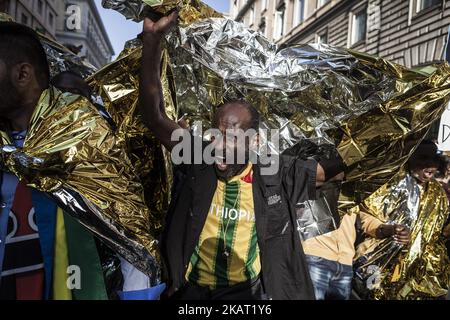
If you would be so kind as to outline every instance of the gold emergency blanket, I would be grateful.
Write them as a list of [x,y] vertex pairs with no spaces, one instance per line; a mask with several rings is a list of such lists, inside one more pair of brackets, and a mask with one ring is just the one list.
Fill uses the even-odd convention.
[[187,25],[208,17],[223,17],[223,15],[215,11],[215,10],[198,0],[130,0],[132,1],[124,0],[102,0],[102,7],[115,10],[123,14],[127,19],[131,19],[135,21],[141,21],[149,10],[163,14],[166,14],[176,8],[180,10],[181,23]]
[[[155,145],[147,130],[130,116],[134,110],[131,105],[125,107],[125,111],[110,114],[95,91],[91,99],[95,101],[94,108],[86,99],[61,93],[53,89],[43,95],[30,127],[40,129],[28,133],[24,150],[18,150],[11,145],[8,134],[2,131],[0,167],[17,174],[20,178],[29,180],[29,185],[45,192],[66,212],[78,219],[83,225],[112,249],[149,276],[154,285],[160,281],[160,258],[155,239],[162,230],[163,213],[167,210],[170,184],[170,172],[159,144]],[[46,52],[52,77],[63,71],[69,70],[86,77],[95,73],[95,68],[63,46],[42,34],[38,34]],[[14,21],[8,14],[0,14],[0,21]]]
[[418,185],[415,179],[408,174],[401,172],[392,180],[366,199],[360,206],[351,211],[356,214],[359,210],[368,213],[376,217],[385,223],[393,223],[407,225],[411,231],[411,241],[406,247],[394,242],[391,238],[380,240],[368,238],[359,245],[354,265],[357,292],[364,298],[375,299],[431,299],[446,296],[450,283],[450,263],[442,234],[442,230],[447,220],[449,213],[448,201],[445,192],[438,182],[433,179],[422,188]]
[[[343,185],[340,200],[341,215],[359,203],[393,177],[403,165],[435,120],[439,118],[450,98],[450,67],[446,64],[437,66],[431,74],[411,70],[383,59],[357,52],[326,45],[297,45],[282,49],[240,23],[222,18],[209,7],[196,0],[160,1],[151,9],[165,13],[176,7],[180,10],[180,27],[167,37],[167,48],[164,52],[162,72],[165,102],[170,114],[177,119],[186,114],[194,133],[201,131],[195,121],[202,121],[203,129],[208,128],[214,110],[225,101],[236,98],[244,98],[258,108],[262,115],[261,129],[277,129],[278,133],[275,144],[269,131],[260,131],[262,143],[273,155],[294,148],[301,157],[316,155],[328,157],[336,148],[348,166],[347,178]],[[120,59],[95,75],[94,86],[103,90],[109,96],[135,102],[141,49],[139,42],[133,41],[134,47],[123,52]],[[148,8],[145,1],[102,0],[103,6],[120,12],[130,19],[141,20]],[[305,148],[301,142],[308,139],[316,148]],[[121,108],[121,102],[116,100],[114,108]]]
[[161,218],[152,214],[144,200],[144,190],[141,180],[141,168],[133,166],[127,139],[117,131],[112,130],[108,122],[88,100],[83,97],[61,92],[51,86],[42,95],[32,117],[23,148],[19,149],[13,146],[7,132],[1,132],[0,150],[1,156],[0,168],[13,173],[33,188],[46,192],[67,212],[72,215],[114,250],[151,277],[154,284],[159,281],[160,263],[157,242],[153,237],[161,228]]

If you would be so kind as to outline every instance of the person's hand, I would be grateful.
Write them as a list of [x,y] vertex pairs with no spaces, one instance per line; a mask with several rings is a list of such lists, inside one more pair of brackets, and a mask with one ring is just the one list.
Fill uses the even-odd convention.
[[393,238],[397,243],[405,245],[409,243],[410,239],[410,230],[405,226],[397,224],[393,225],[387,224],[385,224],[380,226],[377,230],[377,238],[382,239],[393,237]]
[[406,226],[396,224],[398,225],[394,225],[394,233],[393,237],[396,242],[400,244],[406,245],[410,242],[411,236],[410,230]]
[[154,19],[155,21],[148,17],[145,17],[144,21],[143,34],[145,37],[146,35],[155,36],[161,38],[168,34],[172,28],[176,25],[178,17],[178,13],[176,10],[169,14],[170,15]]

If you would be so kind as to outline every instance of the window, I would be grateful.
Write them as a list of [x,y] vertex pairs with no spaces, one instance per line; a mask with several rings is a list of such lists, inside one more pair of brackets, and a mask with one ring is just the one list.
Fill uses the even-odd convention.
[[21,19],[21,23],[25,25],[28,25],[28,16],[23,13],[22,12]]
[[37,5],[38,11],[41,16],[42,16],[43,12],[43,2],[42,0],[38,0]]
[[255,10],[254,5],[250,8],[249,15],[249,26],[253,25],[255,21]]
[[268,2],[267,0],[261,0],[261,12],[265,12],[263,11],[267,10],[267,6]]
[[295,1],[294,12],[294,25],[296,25],[300,24],[304,21],[305,9],[305,0],[297,0]]
[[284,27],[285,11],[285,7],[284,5],[280,7],[279,7],[276,12],[275,15],[275,33],[274,35],[275,39],[278,39],[282,37],[284,33]]
[[239,10],[238,9],[237,0],[234,0],[233,7],[233,16],[235,17],[238,13]]
[[326,30],[318,34],[317,38],[317,42],[321,44],[328,44],[328,31]]
[[427,9],[436,5],[439,5],[441,2],[441,0],[417,0],[417,3],[416,12],[419,12],[423,10]]
[[266,32],[267,28],[266,30],[266,24],[264,24],[260,26],[259,31],[260,33],[266,37],[267,37]]
[[351,27],[351,45],[353,45],[357,43],[366,39],[367,21],[367,15],[366,8],[363,9],[353,14],[353,17]]
[[9,8],[9,3],[7,0],[5,1],[0,1],[0,12],[7,12]]
[[317,8],[319,8],[323,6],[329,2],[331,0],[317,0]]
[[54,21],[54,16],[50,11],[49,13],[49,20],[48,22],[51,27],[53,27]]
[[267,33],[266,35],[267,30],[266,25],[266,21],[265,17],[262,17],[261,21],[259,25],[259,32],[265,36],[266,37],[267,37]]

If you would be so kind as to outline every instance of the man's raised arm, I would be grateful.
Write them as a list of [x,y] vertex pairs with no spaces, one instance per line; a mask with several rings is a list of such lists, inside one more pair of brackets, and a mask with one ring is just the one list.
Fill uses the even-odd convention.
[[161,52],[162,42],[165,36],[176,23],[178,16],[178,12],[174,12],[169,15],[161,18],[156,22],[146,17],[144,21],[144,28],[142,37],[143,45],[143,50],[140,75],[139,98],[139,102],[138,111],[141,116],[144,123],[170,152],[177,142],[172,142],[171,137],[174,130],[182,128],[176,122],[169,119],[165,111],[162,87],[160,78],[161,66]]

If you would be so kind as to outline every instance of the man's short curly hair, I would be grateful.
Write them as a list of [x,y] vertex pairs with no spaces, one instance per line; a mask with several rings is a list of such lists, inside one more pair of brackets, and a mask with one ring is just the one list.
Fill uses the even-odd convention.
[[44,89],[49,86],[50,74],[49,67],[45,51],[36,32],[27,26],[12,22],[0,22],[0,58],[9,70],[17,64],[25,62],[30,63],[35,69],[36,73],[36,77],[40,86]]

